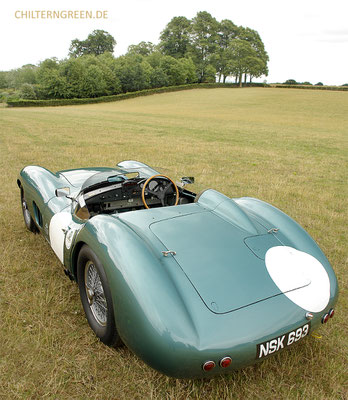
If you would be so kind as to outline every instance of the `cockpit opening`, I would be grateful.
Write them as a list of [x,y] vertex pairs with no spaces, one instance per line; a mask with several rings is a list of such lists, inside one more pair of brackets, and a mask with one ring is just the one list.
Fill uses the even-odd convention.
[[111,170],[97,173],[88,178],[83,185],[79,194],[76,199],[75,215],[81,219],[87,219],[99,214],[105,214],[118,213],[158,207],[164,207],[190,203],[194,202],[196,194],[187,190],[180,184],[175,183],[171,178],[165,175],[157,174],[147,177],[142,176],[137,172],[119,169]]

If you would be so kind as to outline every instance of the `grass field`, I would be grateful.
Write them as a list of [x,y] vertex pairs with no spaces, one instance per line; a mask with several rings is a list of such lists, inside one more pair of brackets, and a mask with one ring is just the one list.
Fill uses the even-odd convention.
[[[348,399],[348,289],[347,285],[348,159],[348,94],[344,92],[313,91],[261,88],[244,89],[205,89],[157,95],[114,103],[80,106],[18,109],[0,108],[0,222],[0,399],[6,399],[306,399]],[[232,197],[247,196],[258,197],[277,206],[300,222],[317,241],[333,265],[339,280],[340,296],[335,318],[320,329],[321,339],[310,337],[297,345],[261,363],[230,375],[209,380],[178,380],[166,377],[149,368],[126,348],[118,350],[108,348],[97,341],[87,324],[80,304],[77,286],[66,279],[58,260],[42,237],[26,232],[22,218],[16,179],[21,167],[30,164],[38,164],[53,170],[87,166],[111,166],[124,159],[136,159],[154,166],[161,166],[193,176],[205,186],[217,189]]]

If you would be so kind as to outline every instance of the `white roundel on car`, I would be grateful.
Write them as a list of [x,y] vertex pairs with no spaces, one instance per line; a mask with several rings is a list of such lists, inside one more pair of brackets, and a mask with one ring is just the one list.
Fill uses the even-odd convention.
[[265,262],[269,274],[274,282],[283,293],[293,302],[305,310],[313,312],[321,312],[327,305],[330,298],[330,283],[328,275],[324,267],[316,258],[309,254],[287,246],[278,246],[270,248],[266,253]]
[[68,227],[72,220],[71,214],[68,212],[61,212],[54,215],[50,221],[49,230],[50,245],[58,257],[61,262],[64,263],[64,249],[65,231]]

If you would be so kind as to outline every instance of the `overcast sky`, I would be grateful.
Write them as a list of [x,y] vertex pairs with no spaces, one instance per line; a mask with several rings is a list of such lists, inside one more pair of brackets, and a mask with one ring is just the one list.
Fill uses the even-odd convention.
[[[161,32],[169,21],[176,16],[184,16],[191,19],[200,11],[207,11],[218,20],[230,19],[237,25],[247,26],[259,32],[270,58],[268,77],[263,77],[258,81],[283,82],[288,79],[294,79],[300,82],[306,81],[337,85],[348,83],[348,0],[239,0],[177,0],[173,1],[159,0],[58,0],[16,0],[6,1],[0,3],[0,38],[1,42],[0,63],[0,70],[9,70],[29,63],[36,64],[47,58],[54,57],[61,59],[67,56],[71,40],[75,38],[83,40],[95,29],[102,29],[110,33],[117,41],[115,56],[125,53],[129,45],[147,41],[157,44]],[[101,19],[43,19],[21,18],[21,11],[37,11],[47,11],[69,10],[88,11],[105,11],[107,18]]]

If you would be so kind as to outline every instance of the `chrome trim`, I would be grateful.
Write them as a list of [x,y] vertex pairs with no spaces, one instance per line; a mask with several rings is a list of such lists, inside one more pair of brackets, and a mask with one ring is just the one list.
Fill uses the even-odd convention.
[[327,323],[330,317],[328,313],[324,314],[321,320],[321,322],[322,324]]
[[[219,363],[219,366],[223,368],[226,368],[231,365],[232,361],[232,358],[228,356],[227,356],[223,358],[222,358]],[[224,362],[225,360],[229,360],[231,361],[229,365],[227,367],[223,367],[222,364],[223,360]]]
[[176,252],[174,251],[168,250],[170,251],[162,251],[163,256],[167,257],[167,256],[171,254],[171,255],[175,256],[176,254]]
[[97,269],[92,261],[88,261],[85,266],[84,276],[85,282],[85,291],[89,306],[92,314],[98,324],[102,326],[106,326],[107,322],[107,304],[105,295],[100,276]]
[[305,314],[307,320],[309,320],[313,319],[314,315],[310,312],[307,312],[306,315]]
[[86,200],[94,196],[107,192],[111,190],[117,189],[122,187],[122,183],[116,183],[118,184],[109,185],[105,187],[93,190],[89,192],[84,195],[84,199]]
[[22,202],[22,206],[24,218],[27,225],[30,225],[31,221],[31,216],[29,211],[28,208],[26,201],[23,198]]
[[213,363],[214,364],[212,368],[209,370],[213,370],[211,369],[215,368],[216,364],[213,360],[208,360],[210,361],[206,361],[202,366],[202,368],[205,372],[209,372],[205,370],[204,367],[206,365],[209,363]]

